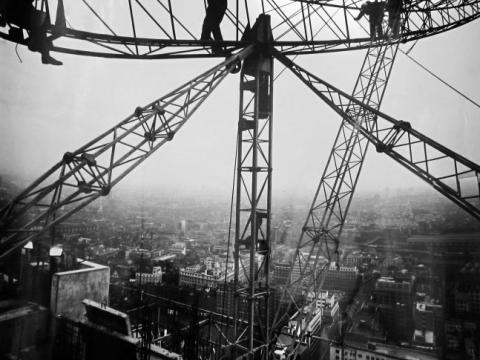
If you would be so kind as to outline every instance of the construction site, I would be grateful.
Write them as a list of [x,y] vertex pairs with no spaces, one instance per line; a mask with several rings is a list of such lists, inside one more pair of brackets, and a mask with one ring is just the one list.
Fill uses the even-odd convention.
[[[455,140],[446,146],[424,132],[428,108],[450,109],[458,119],[468,119],[443,99],[423,106],[416,119],[383,112],[381,103],[391,95],[397,108],[414,108],[402,91],[387,91],[398,57],[410,62],[453,98],[469,114],[478,115],[479,104],[462,90],[413,57],[413,49],[430,39],[441,39],[458,31],[479,32],[480,0],[357,1],[353,0],[210,0],[206,1],[138,0],[107,2],[99,0],[0,0],[0,34],[2,50],[12,50],[4,65],[18,57],[24,72],[7,76],[9,66],[4,66],[5,92],[1,99],[6,115],[0,136],[6,145],[0,149],[0,169],[29,175],[28,184],[0,176],[0,359],[104,360],[109,359],[255,359],[302,360],[480,359],[480,148],[469,140],[476,125],[463,125],[465,147],[455,131],[443,130]],[[275,210],[277,149],[274,121],[289,106],[299,115],[289,119],[291,127],[302,127],[303,117],[330,117],[336,132],[321,162],[300,135],[312,131],[312,141],[321,143],[327,136],[308,129],[287,131],[289,152],[305,154],[306,166],[322,165],[306,210],[289,204]],[[233,140],[220,140],[222,133],[198,127],[184,138],[211,143],[231,142],[235,155],[225,180],[214,168],[224,167],[222,149],[213,149],[221,160],[210,159],[175,176],[171,166],[190,154],[170,155],[195,117],[228,118]],[[159,198],[145,191],[130,202],[115,198],[116,190],[137,173],[142,185],[149,181],[150,167],[156,167],[174,183],[207,181],[229,193],[220,206],[201,191],[208,200],[179,200],[182,190]],[[430,191],[428,196],[408,190],[403,197],[391,194],[354,199],[361,173],[374,168],[364,165],[367,152],[396,165],[395,181],[412,178]],[[71,80],[86,85],[81,91],[65,83],[54,90],[58,103],[42,104],[42,88],[74,71]],[[136,104],[147,92],[128,81],[128,65],[140,83],[158,83],[170,89],[165,95]],[[42,127],[50,126],[44,145],[35,141],[20,152],[33,165],[28,170],[16,157],[25,138]],[[303,65],[303,59],[334,75],[339,72],[353,84],[353,91],[328,81]],[[100,116],[95,107],[121,109],[125,105],[133,111],[122,120]],[[95,64],[116,70],[126,89],[105,81]],[[307,187],[293,160],[286,167],[295,190]],[[330,64],[352,54],[361,61],[341,70]],[[277,104],[274,93],[286,75],[290,89]],[[297,112],[310,99],[317,100],[318,114]],[[18,110],[37,106],[60,122]],[[235,98],[239,109],[233,117],[224,111],[228,98]],[[22,138],[2,130],[31,125]],[[95,96],[97,103],[77,105],[71,98]],[[83,117],[90,107],[94,121],[78,125],[74,116]],[[134,72],[143,66],[158,68],[145,79]],[[226,90],[215,100],[223,82],[235,81],[235,91]],[[56,151],[56,162],[44,167],[50,150]],[[83,72],[82,62],[96,75],[95,83]],[[55,149],[56,135],[66,147],[62,154]],[[436,136],[444,125],[440,120],[430,127]],[[177,65],[191,68],[176,77]],[[472,84],[480,81],[472,64]],[[463,56],[450,53],[436,62]],[[35,89],[38,99],[30,98],[28,87]],[[164,150],[169,161],[155,160]],[[477,53],[478,43],[468,44]],[[383,162],[374,169],[383,173]],[[334,55],[332,63],[321,60]],[[39,80],[40,88],[28,85]]]

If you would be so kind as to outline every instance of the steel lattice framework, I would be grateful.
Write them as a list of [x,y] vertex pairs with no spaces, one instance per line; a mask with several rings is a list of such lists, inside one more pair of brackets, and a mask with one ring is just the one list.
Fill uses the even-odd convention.
[[[351,125],[349,121],[342,119],[336,138],[300,236],[290,270],[289,278],[283,290],[281,302],[296,298],[297,294],[306,288],[313,292],[317,297],[322,283],[323,275],[320,271],[329,267],[333,260],[339,264],[338,253],[341,233],[343,228],[368,148],[368,141],[362,136],[357,127]],[[398,48],[398,43],[389,43],[379,47],[372,47],[368,49],[353,91],[352,97],[378,110],[383,98]],[[354,103],[349,103],[349,110],[355,117],[355,123],[361,124],[364,120],[364,114],[359,105]],[[289,313],[281,312],[279,307],[276,313],[272,328],[279,326],[288,319]],[[300,310],[306,303],[302,302],[293,302],[295,311]],[[320,268],[319,263],[320,258],[327,260],[326,266]],[[306,321],[308,323],[313,314],[313,306]],[[297,339],[297,345],[301,343],[305,339]],[[293,277],[295,269],[297,274]],[[306,333],[302,330],[302,336]]]
[[[203,14],[205,3],[200,0],[182,6],[169,0],[128,0],[117,4],[114,10],[100,0],[35,0],[36,8],[46,13],[48,20],[46,28],[55,41],[52,50],[71,54],[115,58],[159,59],[164,58],[187,58],[221,56],[212,54],[210,49],[213,42],[199,40],[200,28],[199,17],[192,14]],[[362,22],[356,22],[354,18],[358,11],[360,0],[306,1],[266,0],[263,12],[272,16],[272,30],[275,47],[285,54],[306,54],[368,48],[372,44],[362,30]],[[417,0],[404,5],[402,35],[399,41],[405,42],[429,36],[457,27],[477,18],[480,12],[480,0],[451,0],[445,1]],[[235,0],[227,11],[222,27],[226,38],[222,43],[228,54],[249,44],[241,36],[251,25],[251,18],[258,10],[251,3]],[[11,32],[7,25],[0,32],[0,37],[26,45],[29,41],[15,32]],[[382,40],[375,42],[379,46],[390,40]],[[110,15],[113,10],[116,14],[115,19]]]
[[[346,121],[356,128],[367,140],[375,146],[377,152],[384,153],[402,165],[428,183],[434,188],[476,218],[480,220],[480,166],[413,129],[409,122],[395,119],[363,103],[295,64],[281,53],[276,52],[276,57],[285,65],[302,81]],[[362,124],[356,121],[357,114],[349,104],[357,105],[363,119]]]
[[[0,242],[0,259],[15,249],[53,227],[99,197],[107,195],[114,186],[136,167],[162,146],[172,140],[174,136],[217,86],[243,58],[252,52],[252,47],[248,47],[239,53],[168,94],[143,107],[137,107],[132,115],[79,149],[73,152],[67,152],[60,161],[15,198],[12,202],[0,211],[1,227],[7,229],[7,237]],[[61,208],[66,209],[60,217],[56,215]]]
[[[235,284],[236,316],[234,330],[235,343],[242,353],[262,353],[263,358],[267,359],[270,330],[269,310],[269,263],[270,251],[269,246],[271,218],[272,176],[272,146],[273,72],[273,59],[270,55],[268,44],[271,40],[269,16],[261,16],[254,28],[253,36],[257,36],[257,51],[245,59],[240,78],[240,111],[238,124],[237,165],[235,240],[234,256],[235,260]],[[248,304],[248,326],[242,326],[239,309],[242,304]],[[241,252],[247,253],[241,257]]]
[[[267,358],[281,326],[293,310],[303,310],[306,295],[316,294],[323,284],[323,269],[317,266],[322,255],[329,263],[336,259],[341,233],[369,144],[405,167],[473,216],[480,220],[480,166],[413,129],[408,122],[395,119],[379,111],[399,43],[419,39],[457,27],[477,18],[480,13],[479,0],[434,2],[429,0],[411,2],[403,7],[401,36],[397,39],[390,38],[372,41],[364,35],[363,23],[354,21],[360,1],[292,1],[266,0],[261,15],[253,27],[249,18],[255,11],[245,2],[237,1],[227,12],[223,27],[226,40],[220,43],[199,40],[191,14],[204,9],[204,2],[193,3],[187,8],[178,7],[170,0],[127,0],[118,7],[119,18],[108,17],[109,10],[100,0],[58,1],[37,0],[34,6],[48,16],[44,27],[55,42],[51,50],[66,53],[111,58],[152,59],[227,56],[227,60],[163,97],[135,110],[129,117],[76,151],[66,153],[60,161],[0,211],[0,260],[28,241],[39,237],[99,197],[107,195],[118,182],[174,136],[225,77],[243,64],[240,79],[240,109],[237,140],[235,264],[235,313],[233,317],[219,315],[212,323],[235,356]],[[272,169],[273,61],[274,57],[287,67],[341,117],[341,125],[298,243],[294,263],[300,269],[298,278],[290,278],[283,288],[282,298],[289,311],[280,306],[274,318],[270,318],[272,294],[269,283]],[[347,94],[294,63],[286,56],[361,49],[368,49],[352,95]],[[0,30],[0,37],[22,44],[29,43],[5,18],[7,25]],[[212,54],[211,45],[220,45],[226,50],[219,54]],[[233,320],[233,334],[220,328]],[[247,305],[246,317],[240,315],[239,306]],[[303,341],[306,329],[300,329],[297,340]],[[77,21],[82,15],[88,20],[84,25]]]

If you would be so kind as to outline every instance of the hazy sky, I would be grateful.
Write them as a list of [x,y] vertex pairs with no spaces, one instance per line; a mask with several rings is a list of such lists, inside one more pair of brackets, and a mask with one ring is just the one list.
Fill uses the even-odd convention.
[[[74,150],[131,114],[136,106],[149,103],[219,62],[219,59],[199,60],[115,60],[52,54],[65,63],[60,67],[41,65],[39,53],[32,53],[20,46],[18,50],[23,63],[19,62],[12,43],[0,40],[1,61],[0,84],[1,117],[0,128],[0,171],[14,173],[33,180],[59,160],[64,152]],[[238,74],[228,77],[181,130],[172,142],[163,147],[125,180],[121,187],[152,188],[161,191],[227,191],[231,188],[238,112]],[[341,119],[287,71],[274,84],[274,191],[278,194],[313,194],[332,146]],[[395,118],[407,120],[418,130],[476,162],[480,162],[480,110],[463,99],[399,53],[381,109]],[[480,20],[460,28],[419,41],[411,55],[440,76],[480,102]],[[320,54],[300,57],[296,60],[309,70],[347,92],[351,92],[364,55],[363,50],[326,55]],[[388,158],[370,151],[359,185],[359,191],[410,186],[425,186],[411,174]],[[275,63],[276,71],[282,70],[281,64]],[[408,50],[411,43],[401,47]]]

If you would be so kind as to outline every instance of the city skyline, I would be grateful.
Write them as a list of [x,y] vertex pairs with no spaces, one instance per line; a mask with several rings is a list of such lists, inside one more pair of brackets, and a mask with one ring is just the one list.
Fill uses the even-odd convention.
[[[255,2],[163,0],[65,0],[36,2],[7,0],[0,7],[0,36],[14,43],[0,40],[2,122],[0,126],[0,326],[0,358],[103,360],[157,359],[394,360],[477,360],[480,350],[480,162],[479,122],[480,36],[480,1],[313,1],[271,0]],[[371,141],[369,153],[363,162],[367,139]],[[327,167],[332,145],[335,151]],[[226,58],[227,67],[217,66]]]

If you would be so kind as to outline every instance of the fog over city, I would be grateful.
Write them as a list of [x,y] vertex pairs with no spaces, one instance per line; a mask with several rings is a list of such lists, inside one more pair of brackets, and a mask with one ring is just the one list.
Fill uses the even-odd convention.
[[[286,0],[239,1],[213,0],[52,0],[32,1],[0,0],[0,107],[0,358],[42,360],[480,360],[480,20],[479,0],[426,1]],[[364,163],[362,152],[370,144]],[[378,98],[387,83],[381,104]]]

